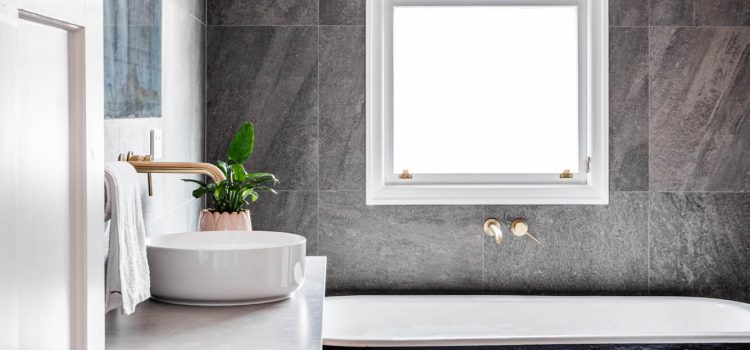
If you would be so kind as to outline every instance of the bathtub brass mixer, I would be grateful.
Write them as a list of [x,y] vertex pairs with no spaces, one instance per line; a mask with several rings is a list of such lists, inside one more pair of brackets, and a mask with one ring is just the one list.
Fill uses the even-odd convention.
[[[504,238],[501,223],[497,219],[491,218],[485,221],[483,229],[486,235],[495,238],[495,243],[499,245],[503,242]],[[529,224],[525,219],[517,218],[510,223],[510,229],[512,234],[518,237],[526,236],[538,243],[542,243],[539,240],[529,233]]]
[[536,242],[541,243],[540,241],[528,232],[529,228],[528,222],[524,219],[514,219],[511,223],[510,228],[511,226],[511,231],[516,237],[521,237],[525,235]]

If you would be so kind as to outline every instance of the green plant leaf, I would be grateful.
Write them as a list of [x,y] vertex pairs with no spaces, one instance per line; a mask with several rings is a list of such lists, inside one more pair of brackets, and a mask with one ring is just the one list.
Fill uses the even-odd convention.
[[253,188],[251,187],[243,189],[241,193],[241,197],[243,200],[247,197],[253,192]]
[[246,162],[250,157],[252,153],[254,144],[254,129],[253,124],[248,122],[242,125],[234,136],[229,146],[228,155],[230,162],[234,164],[240,164]]
[[237,164],[232,164],[231,167],[233,174],[234,180],[238,181],[239,182],[244,182],[246,178],[247,174],[243,164],[239,163],[235,163]]
[[254,185],[263,184],[261,183],[271,182],[275,185],[279,183],[279,181],[273,174],[267,173],[251,173],[246,175],[246,183]]
[[268,191],[274,194],[278,194],[278,192],[274,189],[269,187],[263,186],[258,186],[253,188],[256,190],[263,190]]
[[219,160],[218,159],[217,164],[218,168],[220,169],[225,176],[225,177],[229,177],[228,170],[228,166],[226,162]]
[[213,191],[214,197],[217,201],[221,201],[225,196],[226,181],[223,181],[215,186],[215,188]]
[[196,198],[200,198],[210,191],[209,190],[209,189],[205,187],[199,187],[192,192],[193,197]]

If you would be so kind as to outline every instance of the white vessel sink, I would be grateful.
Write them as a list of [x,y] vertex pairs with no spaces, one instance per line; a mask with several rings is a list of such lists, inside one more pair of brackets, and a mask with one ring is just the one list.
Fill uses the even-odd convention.
[[152,298],[164,302],[187,305],[217,306],[222,305],[237,305],[263,303],[284,299],[292,295],[303,283],[305,272],[306,239],[298,235],[280,232],[258,231],[208,231],[171,234],[152,237],[147,240],[147,251],[151,277],[151,290]]

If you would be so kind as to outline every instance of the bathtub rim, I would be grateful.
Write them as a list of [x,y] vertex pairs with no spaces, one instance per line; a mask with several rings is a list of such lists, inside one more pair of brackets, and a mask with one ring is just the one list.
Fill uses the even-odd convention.
[[[472,337],[445,339],[378,339],[372,338],[340,339],[326,337],[324,323],[323,328],[323,345],[337,347],[429,347],[452,346],[491,346],[514,345],[562,345],[611,344],[713,344],[728,343],[737,344],[750,343],[750,332],[723,332],[695,333],[679,335],[641,334],[622,336],[601,335],[587,336],[505,336],[501,338]],[[461,295],[346,295],[326,297],[324,301],[352,299],[365,297],[379,299],[384,298],[425,299],[433,299],[448,298],[456,299],[469,297],[473,299],[486,298],[509,300],[534,300],[539,301],[547,299],[565,300],[596,299],[627,299],[672,300],[676,301],[685,300],[692,300],[709,301],[713,303],[719,302],[723,304],[737,306],[750,312],[750,304],[731,300],[703,297],[679,296],[615,296],[527,295],[495,295],[491,294]],[[326,315],[324,302],[324,320]]]

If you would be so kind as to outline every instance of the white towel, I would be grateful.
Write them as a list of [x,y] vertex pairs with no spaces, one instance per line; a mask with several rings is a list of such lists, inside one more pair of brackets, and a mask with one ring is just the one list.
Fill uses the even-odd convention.
[[107,312],[122,305],[122,313],[128,315],[134,312],[136,305],[150,297],[150,274],[146,254],[146,233],[142,213],[139,183],[135,169],[128,162],[113,162],[105,165],[105,182],[106,200],[105,209],[109,212],[104,215],[110,217],[109,231],[109,245],[105,271]]

